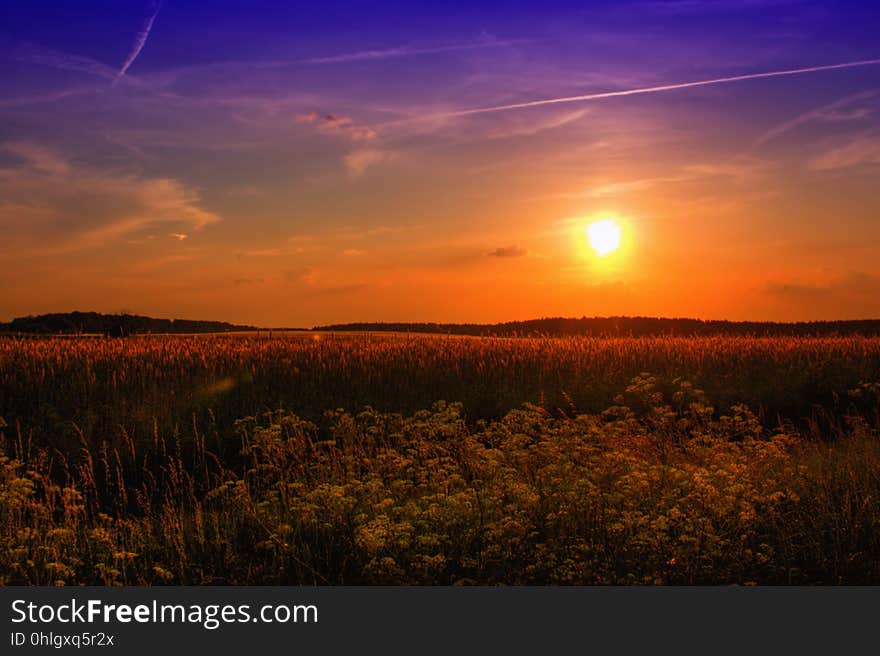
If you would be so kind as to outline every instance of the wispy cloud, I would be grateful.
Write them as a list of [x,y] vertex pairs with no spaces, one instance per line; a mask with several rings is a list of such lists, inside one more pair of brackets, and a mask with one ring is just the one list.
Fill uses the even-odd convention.
[[36,173],[45,174],[52,176],[64,176],[71,170],[67,160],[51,149],[38,144],[25,141],[7,143],[3,145],[3,150],[17,157]]
[[579,197],[600,198],[610,197],[642,190],[650,188],[662,183],[674,183],[687,180],[689,178],[683,177],[650,178],[646,178],[612,182],[596,185],[591,187],[585,191],[578,194],[569,194],[569,196]]
[[[290,257],[319,251],[332,252],[339,252],[347,256],[356,256],[366,254],[365,242],[381,243],[387,235],[413,231],[421,226],[414,224],[398,226],[379,225],[363,227],[343,226],[322,229],[315,232],[297,234],[289,236],[283,244],[263,247],[256,245],[252,248],[238,252],[237,257],[258,258],[275,258]],[[350,246],[350,242],[357,242],[361,248]]]
[[684,165],[670,175],[658,176],[650,176],[620,180],[598,179],[582,189],[534,197],[528,200],[539,201],[562,198],[577,199],[589,198],[598,199],[629,194],[667,185],[674,185],[693,182],[710,178],[726,178],[735,183],[742,183],[762,170],[761,162],[741,157],[738,161],[720,162],[699,162]]
[[771,282],[766,285],[765,292],[771,295],[797,301],[816,301],[842,300],[851,297],[869,299],[875,303],[880,296],[880,276],[863,272],[851,272],[822,284],[807,282],[794,281],[786,282]]
[[369,287],[367,283],[360,281],[347,281],[328,278],[312,266],[306,265],[285,271],[283,276],[286,283],[303,286],[303,293],[308,296],[333,296],[351,293],[365,289]]
[[339,236],[348,239],[355,239],[359,240],[377,237],[391,233],[396,233],[420,227],[414,224],[393,227],[384,225],[380,225],[364,228],[357,228],[345,226],[339,228],[336,232]]
[[153,2],[152,9],[152,13],[147,20],[137,37],[131,51],[116,75],[115,82],[124,77],[127,71],[137,58],[144,47],[148,39],[154,23],[161,9],[162,5],[161,1]]
[[266,248],[264,249],[252,249],[241,252],[237,254],[237,257],[260,258],[271,258],[285,256],[291,254],[291,250],[284,248]]
[[367,141],[375,139],[377,133],[368,126],[356,124],[350,118],[337,116],[330,114],[321,114],[314,112],[298,115],[296,121],[303,123],[314,125],[318,131],[329,134],[339,134],[344,135],[356,141]]
[[528,255],[528,250],[517,245],[513,245],[505,247],[500,247],[490,251],[487,255],[491,257],[504,258],[522,257]]
[[490,139],[500,139],[516,137],[527,137],[562,127],[579,120],[588,114],[588,110],[581,109],[574,111],[553,115],[544,120],[535,120],[531,119],[514,122],[510,125],[503,125],[492,130],[485,136]]
[[[1,150],[18,160],[17,165],[0,169],[0,239],[5,253],[11,256],[70,253],[91,248],[99,248],[123,241],[137,241],[153,228],[160,225],[176,228],[201,229],[220,220],[219,216],[201,207],[198,193],[179,181],[171,178],[152,178],[105,170],[67,160],[63,155],[30,141],[0,145]],[[188,233],[178,231],[169,234],[178,240]]]
[[488,37],[472,42],[432,46],[402,46],[385,49],[367,50],[340,54],[328,56],[303,59],[296,62],[303,64],[333,64],[380,60],[395,58],[446,53],[450,52],[509,46],[531,42],[527,39],[512,39],[504,40]]
[[827,171],[867,164],[880,164],[880,133],[870,133],[857,137],[844,146],[835,147],[809,160],[809,168],[819,171]]
[[738,75],[714,78],[694,81],[595,93],[542,99],[515,103],[460,110],[414,119],[417,120],[456,117],[521,109],[565,103],[593,101],[617,97],[656,93],[706,86],[785,76],[789,76],[876,65],[880,65],[880,58],[842,63]]
[[752,143],[753,147],[758,147],[774,139],[803,125],[816,121],[831,121],[835,122],[860,120],[870,114],[871,110],[867,108],[860,108],[847,112],[839,111],[858,102],[877,96],[877,90],[871,90],[850,95],[801,114],[765,132]]
[[[469,42],[423,47],[409,45],[383,49],[367,50],[320,57],[258,60],[254,59],[242,60],[229,59],[178,66],[137,78],[139,83],[156,89],[166,90],[187,76],[199,77],[205,74],[220,71],[229,71],[235,74],[244,70],[249,72],[278,70],[313,65],[340,64],[352,62],[377,61],[450,52],[496,48],[534,42],[530,39],[499,39],[488,35],[483,38]],[[128,79],[127,71],[138,57],[145,46],[163,3],[153,2],[151,10],[126,59],[118,70],[91,58],[71,53],[54,50],[28,43],[23,44],[18,48],[17,59],[31,63],[58,69],[84,73],[117,82],[124,77]],[[266,99],[242,99],[246,102],[266,102]]]
[[393,154],[384,150],[373,148],[368,149],[359,149],[349,153],[344,156],[343,161],[351,177],[357,178],[364,174],[366,170],[372,166],[389,161],[393,158]]
[[84,73],[92,76],[110,80],[114,80],[117,76],[118,72],[111,67],[91,58],[48,48],[28,43],[21,45],[16,54],[16,60],[62,70]]
[[53,104],[63,100],[91,94],[98,90],[96,87],[77,87],[56,92],[52,92],[7,98],[0,99],[0,108],[7,108],[26,107],[37,105]]

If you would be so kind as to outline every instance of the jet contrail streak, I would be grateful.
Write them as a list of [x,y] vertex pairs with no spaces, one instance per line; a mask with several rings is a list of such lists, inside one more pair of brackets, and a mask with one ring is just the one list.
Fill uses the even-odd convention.
[[155,10],[144,25],[144,27],[138,35],[134,45],[130,53],[117,74],[114,83],[118,82],[125,74],[128,69],[134,62],[147,42],[153,24],[161,9],[162,2],[154,3]]
[[872,59],[835,64],[758,73],[747,74],[703,80],[639,88],[536,100],[510,104],[455,111],[436,115],[427,118],[452,117],[520,109],[555,104],[590,101],[616,97],[653,93],[766,78],[796,75],[841,69],[860,67],[880,64],[880,59]]

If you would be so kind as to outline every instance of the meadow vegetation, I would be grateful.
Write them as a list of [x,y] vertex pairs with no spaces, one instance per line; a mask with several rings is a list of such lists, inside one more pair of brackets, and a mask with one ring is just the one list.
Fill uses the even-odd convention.
[[0,583],[9,584],[835,584],[880,583],[880,337],[533,338],[529,339],[310,335],[274,337],[148,337],[124,339],[2,339],[0,348]]

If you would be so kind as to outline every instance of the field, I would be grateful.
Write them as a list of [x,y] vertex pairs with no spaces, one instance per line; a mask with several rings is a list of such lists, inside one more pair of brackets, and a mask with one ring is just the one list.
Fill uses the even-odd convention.
[[232,336],[163,336],[128,338],[0,338],[0,584],[879,584],[880,575],[880,337],[509,338],[263,333]]

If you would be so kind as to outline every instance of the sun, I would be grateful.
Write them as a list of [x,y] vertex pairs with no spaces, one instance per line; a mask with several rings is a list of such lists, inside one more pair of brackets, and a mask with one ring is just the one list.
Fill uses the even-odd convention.
[[590,224],[587,229],[587,234],[590,245],[597,255],[601,257],[609,254],[618,249],[621,239],[621,232],[620,228],[614,220],[608,219],[604,219]]

